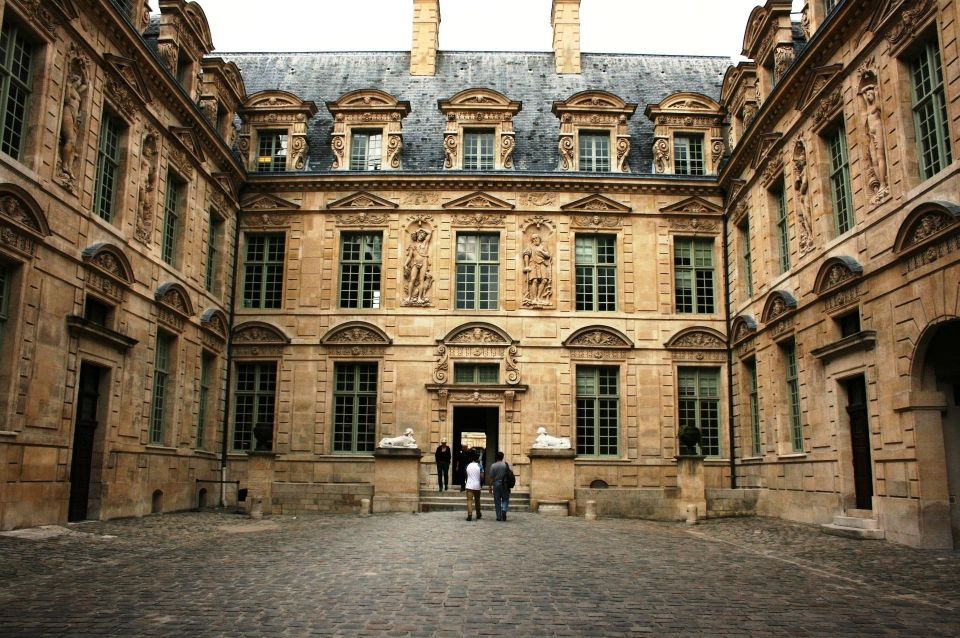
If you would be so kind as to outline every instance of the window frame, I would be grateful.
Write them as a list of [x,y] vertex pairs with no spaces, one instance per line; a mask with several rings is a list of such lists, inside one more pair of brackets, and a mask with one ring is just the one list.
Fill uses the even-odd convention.
[[[479,232],[458,232],[456,236],[455,265],[455,310],[477,311],[490,310],[500,310],[500,264],[501,238],[499,233]],[[461,259],[461,239],[476,238],[477,245],[476,252],[477,258],[469,260]],[[484,255],[494,254],[488,249],[485,253],[483,245],[484,240],[496,240],[496,260],[484,259]],[[484,290],[482,282],[484,274],[493,275],[493,286]],[[467,297],[466,283],[472,287],[472,294]],[[469,275],[468,268],[473,268],[473,274]]]
[[791,267],[791,260],[789,236],[789,212],[787,204],[786,184],[785,179],[781,177],[770,192],[773,202],[772,210],[776,213],[773,220],[775,230],[774,237],[777,244],[778,252],[777,256],[778,274],[783,274],[789,271]]
[[[120,177],[123,157],[123,142],[127,128],[126,123],[123,119],[104,107],[101,118],[101,130],[98,142],[96,172],[94,185],[93,212],[109,223],[113,223],[119,198],[122,184]],[[110,142],[108,138],[112,134],[112,149],[107,148]]]
[[747,393],[747,408],[750,414],[751,432],[751,454],[756,457],[762,456],[762,445],[759,408],[758,378],[757,363],[756,358],[752,358],[744,361],[744,367],[747,380],[746,395]]
[[844,123],[842,119],[825,133],[826,152],[828,159],[828,181],[830,185],[831,202],[833,210],[834,231],[838,237],[853,229],[856,222],[852,194],[847,138]]
[[[690,366],[679,366],[677,370],[677,426],[680,433],[688,423],[689,416],[684,414],[692,409],[693,424],[699,429],[701,436],[699,445],[701,454],[708,458],[721,458],[723,453],[722,438],[722,410],[721,399],[723,391],[719,367]],[[704,383],[708,374],[714,383],[715,394],[709,395]],[[693,394],[684,395],[685,378],[690,379],[692,375]],[[712,417],[705,413],[712,405],[714,423],[708,428],[707,419]]]
[[[621,397],[620,366],[576,365],[574,373],[574,379],[576,450],[578,457],[604,458],[613,459],[620,458],[620,446],[621,426],[620,409]],[[610,409],[611,403],[614,410],[614,431],[612,452],[609,442],[605,445],[600,441],[603,437],[602,412]],[[589,373],[593,378],[594,392],[589,394],[581,393],[581,373],[585,377]],[[603,383],[601,373],[607,376],[606,382],[608,386],[611,379],[616,383],[615,393],[602,393]],[[593,415],[584,414],[588,405]],[[605,438],[609,441],[610,437],[608,432]]]
[[[331,449],[333,453],[347,455],[371,454],[375,451],[377,429],[379,420],[380,383],[380,373],[378,363],[366,361],[336,361],[334,365],[333,377],[334,381],[332,413],[332,440]],[[366,425],[367,431],[362,433],[366,440],[361,442],[361,407],[367,408],[366,414],[368,418],[372,409],[372,423],[368,421]],[[341,373],[351,376],[351,389],[341,390]],[[349,416],[350,423],[349,442],[343,428],[343,416]],[[347,406],[342,400],[346,398],[353,399],[349,415],[344,415],[343,411]],[[373,390],[369,389],[371,371]],[[368,380],[360,379],[365,372]],[[345,448],[341,442],[349,444]]]
[[[683,132],[684,133],[675,133],[673,138],[674,174],[678,175],[701,176],[706,175],[706,162],[704,152],[704,135],[700,134]],[[684,151],[687,156],[681,159],[679,151]]]
[[[609,131],[589,129],[582,129],[577,131],[577,145],[578,171],[582,172],[605,173],[611,172],[611,150],[613,145],[611,141],[611,135]],[[597,143],[601,140],[605,140],[606,148],[606,156],[598,152]],[[594,140],[589,156],[584,154],[585,147],[584,143],[588,140]],[[585,167],[585,159],[589,161],[589,168]]]
[[750,233],[750,221],[748,215],[744,215],[743,219],[737,226],[740,242],[740,254],[743,271],[742,272],[744,291],[744,300],[752,298],[754,291],[752,256],[752,243]]
[[199,386],[198,399],[197,426],[195,441],[195,448],[200,449],[205,448],[205,438],[207,422],[210,418],[213,411],[217,374],[217,356],[201,348],[200,359]]
[[[496,363],[464,362],[456,362],[454,365],[453,383],[465,385],[498,385],[500,381],[500,366]],[[492,380],[488,376],[484,378],[484,373],[489,373],[494,372]],[[469,370],[469,379],[464,378]]]
[[[290,144],[290,137],[288,129],[258,129],[257,134],[257,151],[255,157],[255,172],[263,173],[287,172]],[[269,150],[269,154],[264,153]]]
[[804,453],[803,438],[802,410],[800,405],[799,370],[795,340],[790,339],[780,344],[783,357],[784,383],[788,422],[790,426],[790,440],[793,453]]
[[[577,233],[574,238],[574,309],[579,312],[616,312],[618,305],[617,291],[618,287],[617,236],[613,234]],[[582,240],[591,240],[593,260],[589,263],[580,261],[581,252],[578,248]],[[600,245],[601,240],[609,243],[605,248],[609,249],[607,253],[613,260],[609,262],[600,261],[601,256]],[[612,290],[601,291],[601,278],[612,279]],[[587,277],[589,277],[589,288],[585,287]],[[602,286],[608,289],[611,284],[607,283]]]
[[[254,430],[262,415],[269,415],[272,428],[276,429],[276,404],[278,391],[279,361],[237,361],[235,367],[233,426],[231,430],[231,450],[235,452],[252,451],[256,449],[256,440]],[[251,398],[249,411],[244,410],[244,416],[250,415],[249,431],[245,430],[247,423],[241,432],[241,399]],[[249,370],[253,371],[252,389],[242,389],[240,384],[244,379],[244,373]],[[265,388],[264,376],[270,386]]]
[[[340,234],[338,305],[340,309],[381,309],[383,300],[383,232],[370,232],[358,231],[356,232],[344,232]],[[346,303],[345,295],[349,289],[347,285],[347,267],[357,267],[356,298],[353,303]],[[360,259],[346,259],[345,254],[347,239],[360,238],[358,251]],[[379,259],[375,261],[367,261],[364,257],[368,240],[375,239],[377,245],[376,249]]]
[[[382,170],[385,161],[384,154],[384,129],[351,128],[350,136],[349,171],[375,171]],[[361,147],[358,143],[358,138],[367,140],[362,146],[364,154],[360,158],[357,152]]]
[[[462,170],[489,171],[496,169],[496,128],[463,128],[463,149]],[[477,140],[475,152],[471,152],[471,140]],[[488,145],[483,144],[488,141]]]
[[154,356],[154,368],[148,441],[149,445],[164,445],[168,430],[171,403],[169,390],[173,388],[167,383],[175,380],[176,374],[176,358],[177,336],[159,329],[157,335]]
[[[9,46],[6,58],[0,60],[0,151],[19,162],[23,162],[27,144],[28,131],[31,114],[31,103],[34,92],[34,85],[37,62],[39,57],[37,41],[33,34],[19,22],[9,18],[13,11],[7,11],[3,17],[1,38],[11,38],[15,46]],[[9,126],[11,99],[11,85],[15,85],[22,94],[22,102],[16,105],[22,111],[16,116],[20,125]],[[20,59],[18,66],[27,68],[24,73],[18,74],[13,71],[14,57],[18,51],[28,58],[25,65]]]
[[[677,314],[716,314],[717,303],[716,296],[716,267],[714,257],[714,240],[701,237],[675,237],[673,249],[674,283],[674,309]],[[698,249],[709,246],[709,266],[698,265]],[[679,249],[689,248],[689,264],[682,264],[678,261],[681,257]],[[689,309],[685,309],[687,303],[681,304],[681,294],[684,290],[688,291],[690,296]],[[701,276],[709,274],[709,291],[705,288],[701,289]],[[689,287],[681,287],[681,275],[690,275]]]
[[[942,59],[940,39],[934,32],[906,59],[907,64],[911,112],[918,155],[918,165],[921,181],[926,181],[953,163],[952,142],[950,134]],[[917,75],[920,65],[928,69],[929,90],[921,96],[919,92]],[[921,116],[919,111],[929,106],[931,110],[926,117]],[[924,125],[924,121],[932,121],[929,130]],[[928,145],[927,139],[932,140],[932,145]]]
[[217,259],[221,253],[220,247],[224,237],[225,219],[212,207],[208,212],[206,251],[204,270],[204,289],[211,294],[219,294],[222,269],[217,267]]
[[181,222],[185,206],[187,183],[176,175],[171,169],[167,172],[166,191],[164,199],[164,209],[163,224],[161,230],[161,260],[168,265],[176,267],[176,263],[180,256],[180,236],[183,224]]
[[[269,310],[282,309],[285,286],[286,232],[245,232],[243,251],[243,282],[241,300],[241,309]],[[262,239],[264,243],[262,250],[263,258],[259,260],[250,259],[253,241]],[[280,240],[280,249],[270,247],[270,240]],[[257,293],[256,303],[252,303],[250,293]],[[270,256],[280,254],[280,260],[270,259]],[[259,275],[254,273],[256,267],[260,267]]]

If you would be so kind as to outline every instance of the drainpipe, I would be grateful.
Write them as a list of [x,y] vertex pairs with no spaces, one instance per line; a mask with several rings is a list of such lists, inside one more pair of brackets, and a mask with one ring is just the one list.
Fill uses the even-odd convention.
[[232,378],[233,374],[232,343],[232,335],[235,319],[235,300],[237,287],[240,235],[240,210],[238,206],[234,220],[233,265],[229,301],[229,311],[226,348],[226,386],[224,408],[224,416],[222,426],[221,464],[220,473],[220,508],[226,507],[226,490],[229,432],[229,425],[232,412]]
[[728,217],[724,213],[723,222],[724,283],[725,289],[725,316],[727,340],[727,382],[728,388],[727,392],[728,430],[731,478],[731,489],[737,489],[737,478],[734,412],[733,389],[733,369],[734,359],[731,329],[732,325],[730,295],[730,276],[729,253],[728,224]]

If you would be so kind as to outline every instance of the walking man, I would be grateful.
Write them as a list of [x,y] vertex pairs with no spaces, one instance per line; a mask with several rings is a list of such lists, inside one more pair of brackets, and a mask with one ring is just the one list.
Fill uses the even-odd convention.
[[472,453],[470,457],[471,460],[465,471],[466,478],[465,483],[467,511],[466,521],[472,521],[474,505],[476,509],[476,517],[478,521],[482,518],[480,506],[480,499],[482,486],[484,478],[476,453]]
[[509,470],[509,466],[504,460],[504,454],[501,450],[496,453],[496,461],[490,468],[489,473],[489,489],[493,496],[497,519],[499,521],[506,521],[509,502],[510,490],[505,480]]
[[447,443],[447,438],[441,438],[440,444],[435,451],[435,459],[437,470],[439,491],[441,492],[448,489],[449,485],[449,470],[451,459],[451,450]]

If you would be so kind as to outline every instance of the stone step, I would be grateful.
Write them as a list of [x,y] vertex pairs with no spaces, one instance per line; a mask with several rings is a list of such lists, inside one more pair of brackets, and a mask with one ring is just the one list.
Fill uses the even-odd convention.
[[831,535],[854,539],[867,540],[882,540],[885,536],[884,531],[879,529],[868,529],[842,526],[834,524],[825,524],[821,525],[821,532]]
[[875,530],[879,529],[879,524],[877,520],[872,518],[864,518],[852,516],[835,516],[833,522],[836,526],[844,527]]
[[870,509],[846,509],[845,512],[846,516],[860,518],[873,519],[875,515],[874,511]]
[[[420,492],[420,512],[441,511],[457,511],[466,510],[465,493],[453,490],[440,493],[428,490]],[[510,502],[510,509],[525,510],[529,509],[530,502],[529,491],[511,491]],[[493,496],[484,490],[481,494],[481,509],[493,511],[494,507]]]

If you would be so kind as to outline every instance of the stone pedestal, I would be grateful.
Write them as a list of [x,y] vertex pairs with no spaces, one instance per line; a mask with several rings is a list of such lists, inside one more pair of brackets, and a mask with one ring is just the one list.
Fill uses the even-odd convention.
[[378,448],[375,452],[375,480],[372,507],[373,513],[394,512],[417,512],[419,508],[419,466],[422,453],[419,448]]
[[274,469],[276,454],[272,452],[258,451],[248,452],[247,486],[248,490],[248,511],[253,512],[252,507],[254,503],[260,502],[257,508],[261,515],[270,515],[272,511],[272,489],[274,477]]
[[531,463],[530,496],[530,506],[532,511],[539,511],[541,502],[553,506],[559,503],[566,503],[570,515],[576,515],[575,498],[575,450],[569,449],[532,448],[529,452]]
[[696,515],[694,521],[705,518],[707,514],[707,510],[703,461],[705,457],[697,455],[680,455],[676,457],[678,472],[677,480],[679,491],[679,496],[677,506],[677,520],[689,520],[692,515],[692,507],[695,507]]

